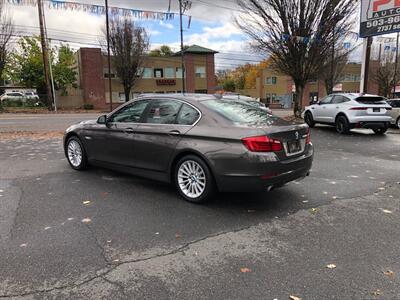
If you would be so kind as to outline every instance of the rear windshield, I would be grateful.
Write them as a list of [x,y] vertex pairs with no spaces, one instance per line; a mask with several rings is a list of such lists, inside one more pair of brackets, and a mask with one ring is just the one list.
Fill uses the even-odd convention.
[[360,103],[375,104],[385,104],[386,102],[385,103],[386,98],[382,97],[366,97],[362,96],[355,99],[355,100]]
[[211,110],[219,114],[234,123],[241,124],[262,125],[266,125],[270,124],[275,120],[279,119],[279,118],[268,113],[264,110],[258,107],[245,103],[237,101],[229,100],[207,100],[201,103]]

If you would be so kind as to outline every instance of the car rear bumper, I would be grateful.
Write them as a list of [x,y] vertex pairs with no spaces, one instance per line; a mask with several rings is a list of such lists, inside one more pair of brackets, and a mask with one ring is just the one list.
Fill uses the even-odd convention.
[[391,123],[391,121],[361,121],[354,124],[352,124],[352,128],[358,128],[375,129],[386,128],[390,127]]
[[301,156],[284,161],[258,163],[253,165],[251,169],[255,170],[249,174],[224,174],[216,177],[218,188],[220,192],[253,192],[268,191],[274,188],[279,187],[289,182],[302,179],[309,175],[310,170],[312,166],[313,156],[313,148],[310,144],[306,153]]

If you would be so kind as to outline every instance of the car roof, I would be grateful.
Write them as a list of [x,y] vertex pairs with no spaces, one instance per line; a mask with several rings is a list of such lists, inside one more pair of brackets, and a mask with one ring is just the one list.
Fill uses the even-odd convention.
[[375,97],[386,98],[378,95],[369,94],[357,93],[333,93],[329,95],[331,96],[338,95],[347,97],[353,99],[360,97]]

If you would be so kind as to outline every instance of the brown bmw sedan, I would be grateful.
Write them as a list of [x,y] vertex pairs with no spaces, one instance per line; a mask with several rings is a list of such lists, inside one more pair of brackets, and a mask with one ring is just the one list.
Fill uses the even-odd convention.
[[291,181],[303,178],[309,174],[313,158],[313,147],[311,143],[309,129],[306,124],[297,125],[281,119],[243,101],[220,98],[214,95],[196,94],[154,94],[142,96],[123,105],[107,115],[100,116],[97,120],[82,122],[67,128],[64,138],[65,154],[72,168],[76,170],[83,170],[90,164],[111,168],[135,175],[175,184],[181,196],[188,201],[199,203],[211,198],[215,191],[228,191],[243,192],[268,191]]

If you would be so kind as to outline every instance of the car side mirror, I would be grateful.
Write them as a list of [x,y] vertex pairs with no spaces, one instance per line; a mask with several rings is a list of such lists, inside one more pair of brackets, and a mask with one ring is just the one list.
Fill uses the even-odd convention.
[[97,123],[100,124],[105,124],[106,126],[107,122],[107,115],[103,115],[101,116],[97,119]]

